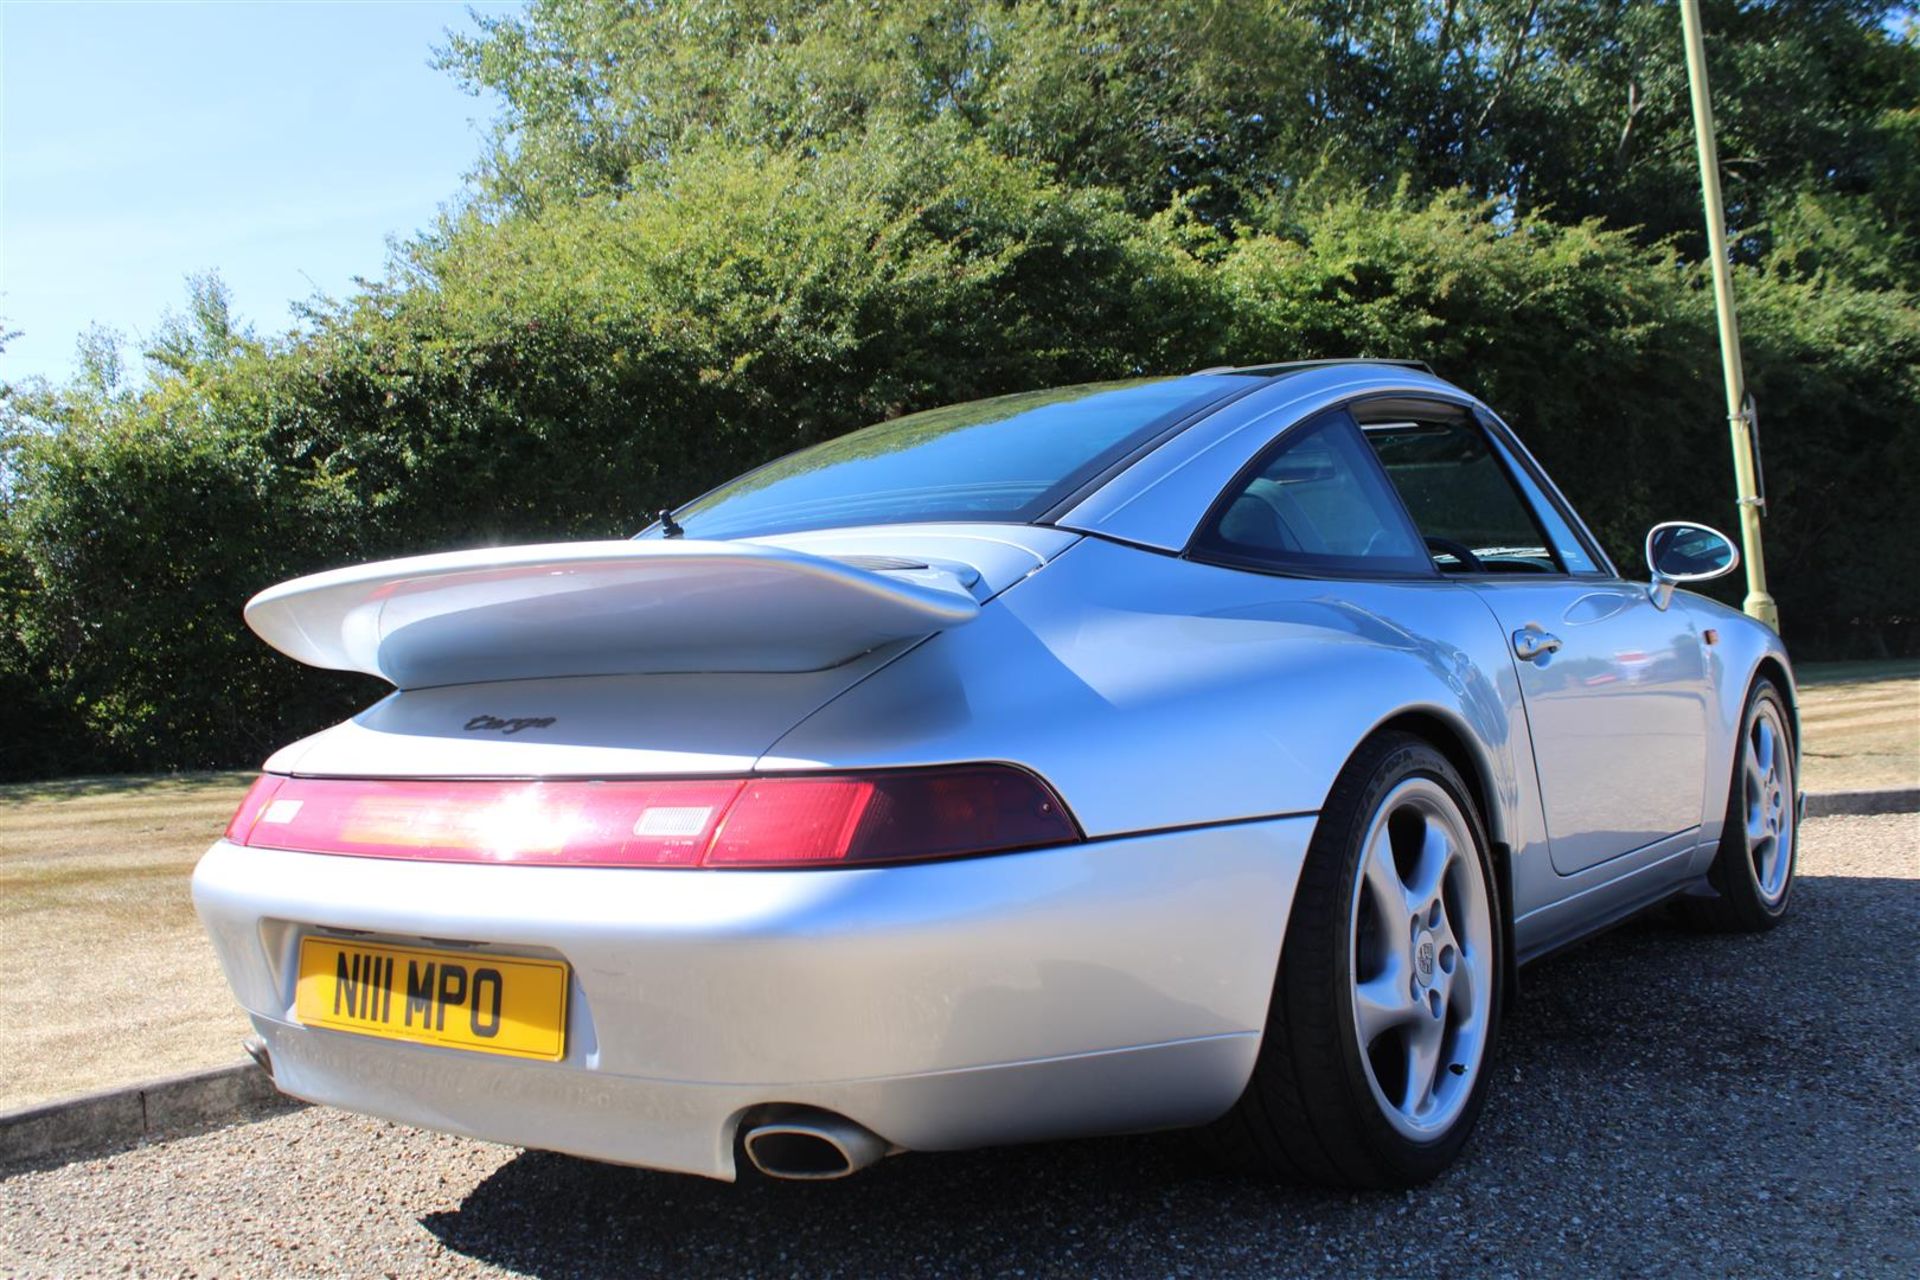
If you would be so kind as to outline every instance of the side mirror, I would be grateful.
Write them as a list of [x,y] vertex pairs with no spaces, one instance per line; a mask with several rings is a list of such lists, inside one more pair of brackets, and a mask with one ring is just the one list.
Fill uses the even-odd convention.
[[1724,534],[1703,525],[1677,521],[1658,524],[1647,534],[1645,554],[1652,577],[1650,594],[1657,607],[1667,608],[1676,584],[1708,580],[1728,574],[1740,564],[1739,550]]

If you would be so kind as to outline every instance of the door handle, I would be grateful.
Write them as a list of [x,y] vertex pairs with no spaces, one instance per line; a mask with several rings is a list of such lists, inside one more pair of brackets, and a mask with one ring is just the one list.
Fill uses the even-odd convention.
[[1513,650],[1518,658],[1531,661],[1554,653],[1562,647],[1562,642],[1558,637],[1531,626],[1512,633]]

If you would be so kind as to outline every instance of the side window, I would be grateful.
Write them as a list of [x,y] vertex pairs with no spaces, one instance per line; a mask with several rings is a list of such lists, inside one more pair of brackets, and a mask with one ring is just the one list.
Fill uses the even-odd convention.
[[1482,428],[1462,414],[1450,415],[1438,409],[1430,416],[1406,417],[1385,406],[1362,414],[1363,432],[1423,537],[1434,564],[1444,573],[1561,573],[1561,562]]
[[1522,461],[1514,457],[1506,442],[1496,439],[1493,444],[1507,464],[1509,471],[1526,496],[1568,572],[1575,575],[1602,575],[1605,571],[1562,513],[1561,509],[1545,491]]
[[1215,516],[1196,541],[1196,550],[1231,562],[1305,573],[1430,576],[1434,567],[1387,485],[1352,419],[1339,411],[1289,430],[1259,464],[1257,474],[1237,491],[1223,496]]

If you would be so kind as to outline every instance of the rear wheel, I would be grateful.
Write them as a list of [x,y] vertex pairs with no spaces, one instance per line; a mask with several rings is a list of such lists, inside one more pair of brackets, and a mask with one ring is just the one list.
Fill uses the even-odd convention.
[[1498,902],[1484,832],[1457,770],[1428,742],[1397,732],[1368,741],[1345,767],[1328,798],[1302,872],[1254,1077],[1233,1109],[1206,1132],[1211,1145],[1243,1168],[1295,1180],[1354,1186],[1410,1185],[1430,1179],[1449,1165],[1465,1143],[1484,1100],[1498,1024],[1500,968]]
[[1793,742],[1784,698],[1771,680],[1761,677],[1749,694],[1735,757],[1722,841],[1708,875],[1711,896],[1682,899],[1682,911],[1694,925],[1717,932],[1757,932],[1772,928],[1784,916],[1792,893],[1796,860],[1798,811]]

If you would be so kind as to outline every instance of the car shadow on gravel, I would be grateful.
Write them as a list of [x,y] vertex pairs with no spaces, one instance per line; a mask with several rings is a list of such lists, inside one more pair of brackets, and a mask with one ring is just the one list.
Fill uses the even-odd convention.
[[452,1210],[420,1219],[449,1250],[531,1276],[1017,1274],[1675,1272],[1914,1274],[1920,1265],[1914,1222],[1920,1213],[1920,1108],[1910,1087],[1920,1030],[1907,989],[1920,896],[1918,880],[1825,877],[1802,880],[1795,915],[1769,936],[1701,937],[1655,913],[1527,970],[1497,1058],[1491,1103],[1461,1164],[1433,1184],[1410,1192],[1345,1193],[1272,1186],[1217,1173],[1181,1134],[894,1158],[841,1183],[799,1184],[753,1179],[730,1185],[526,1151],[508,1160]]

